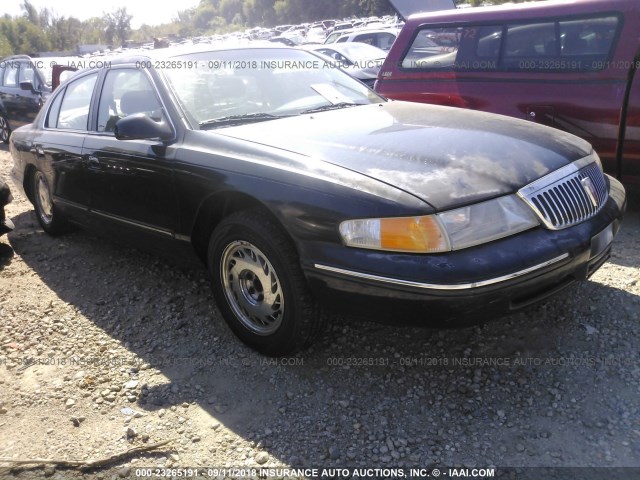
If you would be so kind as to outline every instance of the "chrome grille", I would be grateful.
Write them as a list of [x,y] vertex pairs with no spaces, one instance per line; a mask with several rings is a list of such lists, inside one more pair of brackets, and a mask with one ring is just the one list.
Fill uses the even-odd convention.
[[604,175],[593,157],[589,156],[560,169],[530,184],[519,191],[518,195],[527,202],[547,228],[554,230],[558,230],[570,227],[591,218],[600,210],[607,200],[608,192]]

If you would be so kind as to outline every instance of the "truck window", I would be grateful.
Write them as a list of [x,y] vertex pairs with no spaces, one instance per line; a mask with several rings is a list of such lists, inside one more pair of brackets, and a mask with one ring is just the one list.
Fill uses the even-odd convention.
[[408,70],[435,71],[494,71],[499,70],[536,72],[547,71],[551,72],[594,71],[604,69],[612,53],[620,20],[617,16],[610,15],[603,17],[595,17],[542,22],[538,20],[534,22],[502,25],[470,25],[462,27],[435,28],[431,26],[424,27],[419,31],[402,61],[402,68]]
[[618,18],[614,16],[592,18],[543,23],[512,25],[507,26],[505,49],[502,67],[508,70],[531,71],[592,71],[604,69],[612,49],[618,25]]
[[558,54],[556,39],[555,23],[539,23],[537,24],[507,26],[507,33],[505,45],[505,59],[516,58],[539,57],[552,57]]
[[500,24],[491,26],[475,26],[429,29],[424,29],[419,32],[402,63],[404,69],[447,71],[483,70],[495,70],[498,66],[497,62],[499,54],[503,28]]
[[559,27],[561,47],[561,52],[563,56],[598,56],[601,61],[606,60],[613,44],[616,33],[618,21],[617,17],[612,16],[610,17],[559,22]]

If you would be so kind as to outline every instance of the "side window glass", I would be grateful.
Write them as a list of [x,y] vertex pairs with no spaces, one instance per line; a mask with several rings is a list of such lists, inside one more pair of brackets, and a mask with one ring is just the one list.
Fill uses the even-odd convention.
[[591,71],[604,69],[612,49],[619,23],[618,18],[614,16],[581,19],[547,23],[513,25],[507,26],[507,31],[502,66],[508,70],[531,71]]
[[9,87],[18,87],[18,82],[17,84],[18,76],[18,66],[17,62],[13,62],[9,61],[6,68],[4,78],[4,86]]
[[60,109],[65,92],[63,92],[56,96],[56,97],[53,101],[49,109],[45,122],[45,128],[57,128],[57,125]]
[[597,70],[604,67],[602,63],[607,60],[612,48],[618,26],[618,17],[610,16],[611,17],[594,18],[559,22],[561,53],[562,57],[571,59],[578,63],[581,70]]
[[402,64],[403,68],[436,71],[467,71],[494,70],[498,68],[498,61],[502,31],[502,26],[472,26],[454,27],[422,30],[415,39]]
[[556,35],[555,23],[536,23],[538,24],[512,25],[507,27],[507,34],[505,46],[505,58],[519,58],[553,57],[559,54]]
[[88,121],[91,99],[98,74],[96,73],[81,78],[67,86],[60,108],[56,128],[63,129],[88,130]]
[[492,26],[488,27],[483,27],[479,28],[476,49],[476,57],[484,59],[491,59],[497,62],[499,58],[500,50],[502,42],[502,26]]
[[386,51],[390,50],[391,47],[395,40],[395,36],[389,33],[383,33],[378,35],[377,42],[377,46],[382,49]]
[[28,63],[22,63],[20,67],[19,76],[19,83],[26,82],[31,82],[34,88],[37,88],[35,77],[35,73],[33,67],[30,62]]
[[118,120],[132,114],[142,113],[155,120],[160,120],[162,116],[162,108],[155,91],[147,76],[142,70],[134,69],[115,69],[107,73],[101,95],[98,110],[98,132],[111,132],[115,131],[115,125]]
[[455,67],[456,58],[464,28],[458,27],[452,27],[450,28],[427,28],[419,31],[402,63],[402,67],[406,69],[437,70],[453,70]]
[[368,44],[374,46],[376,46],[375,40],[375,36],[372,34],[363,34],[355,37],[354,40],[356,42]]

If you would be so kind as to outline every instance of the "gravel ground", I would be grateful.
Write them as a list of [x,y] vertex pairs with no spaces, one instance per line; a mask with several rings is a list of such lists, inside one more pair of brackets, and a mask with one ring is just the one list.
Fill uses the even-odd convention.
[[[456,330],[401,328],[337,317],[318,345],[294,357],[276,360],[264,358],[239,343],[216,311],[204,269],[188,270],[157,257],[81,232],[57,238],[46,236],[38,225],[29,202],[17,194],[7,212],[18,228],[0,242],[0,457],[16,459],[46,458],[69,460],[97,459],[172,438],[174,442],[155,451],[137,454],[83,474],[72,468],[35,467],[10,470],[0,461],[0,478],[125,478],[141,467],[324,467],[509,466],[640,466],[640,194],[630,194],[630,206],[612,258],[591,280],[571,287],[560,297],[534,309],[475,328]],[[8,179],[11,161],[5,147],[0,152],[0,176]],[[26,358],[36,359],[36,364],[25,365]]]

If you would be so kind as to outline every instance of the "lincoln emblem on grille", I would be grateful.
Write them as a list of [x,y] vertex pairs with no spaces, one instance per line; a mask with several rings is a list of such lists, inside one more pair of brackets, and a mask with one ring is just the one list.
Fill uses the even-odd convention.
[[592,204],[596,209],[598,206],[598,201],[597,192],[595,187],[593,183],[589,177],[584,177],[580,181]]

